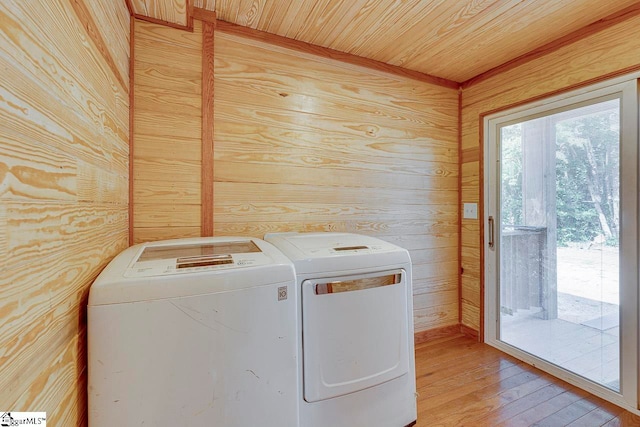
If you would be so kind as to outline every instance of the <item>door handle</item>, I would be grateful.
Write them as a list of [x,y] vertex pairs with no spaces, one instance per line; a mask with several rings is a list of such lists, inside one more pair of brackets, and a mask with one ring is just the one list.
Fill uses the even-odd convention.
[[489,216],[488,220],[489,234],[489,238],[488,245],[490,249],[494,249],[494,243],[495,245],[494,236],[494,228],[495,230],[494,223],[494,218],[491,216]]
[[369,289],[385,286],[399,284],[402,278],[400,273],[394,273],[381,276],[341,281],[336,281],[319,283],[315,285],[315,295],[331,294]]

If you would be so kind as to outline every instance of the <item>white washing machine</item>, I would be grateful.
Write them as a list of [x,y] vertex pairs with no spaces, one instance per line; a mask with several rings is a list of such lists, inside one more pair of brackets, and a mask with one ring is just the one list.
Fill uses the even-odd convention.
[[372,237],[345,233],[274,233],[265,235],[265,240],[271,242],[294,262],[300,294],[298,302],[299,322],[299,337],[298,356],[301,361],[299,376],[300,427],[307,427],[401,427],[414,425],[417,418],[413,329],[411,261],[407,251],[389,243]]
[[297,317],[295,277],[292,263],[273,246],[259,239],[237,238],[199,238],[148,243],[131,247],[116,257],[99,276],[91,287],[88,308],[88,390],[90,427],[136,426],[204,426],[237,427],[257,426],[280,427],[297,425]]

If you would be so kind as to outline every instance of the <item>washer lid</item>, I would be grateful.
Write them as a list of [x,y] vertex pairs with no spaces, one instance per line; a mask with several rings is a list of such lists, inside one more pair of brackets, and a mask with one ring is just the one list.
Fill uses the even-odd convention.
[[209,241],[189,243],[180,243],[158,246],[145,246],[134,261],[129,265],[124,274],[125,277],[144,277],[164,275],[182,274],[193,272],[210,271],[231,268],[243,268],[269,264],[273,261],[251,240],[242,240],[238,241]]
[[290,281],[296,279],[291,261],[272,245],[262,240],[243,237],[218,237],[214,238],[198,238],[162,241],[135,245],[125,250],[113,259],[90,287],[89,305],[99,305],[132,302],[188,296],[244,289]]
[[279,249],[293,261],[298,273],[308,273],[363,268],[378,267],[382,265],[393,265],[401,263],[410,262],[408,252],[404,249],[385,241],[369,236],[350,233],[337,233],[327,232],[325,233],[272,233],[265,235],[265,240],[271,243]]

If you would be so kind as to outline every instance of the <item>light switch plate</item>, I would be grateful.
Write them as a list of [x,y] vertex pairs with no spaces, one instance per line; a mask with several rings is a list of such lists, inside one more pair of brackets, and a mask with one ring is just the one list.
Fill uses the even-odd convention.
[[466,219],[478,219],[478,204],[476,203],[464,203],[463,206],[463,218]]

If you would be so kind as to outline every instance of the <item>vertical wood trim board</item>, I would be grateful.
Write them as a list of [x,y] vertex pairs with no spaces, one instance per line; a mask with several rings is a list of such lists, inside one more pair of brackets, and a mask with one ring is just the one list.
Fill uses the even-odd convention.
[[0,255],[3,267],[0,271],[0,401],[4,410],[27,411],[46,411],[51,426],[86,426],[86,305],[90,285],[105,265],[128,244],[129,83],[128,79],[129,35],[127,30],[130,16],[123,1],[90,3],[86,0],[51,0],[46,2],[8,0],[0,2],[1,30],[0,81]]
[[213,167],[214,144],[214,36],[215,24],[204,22],[202,34],[203,38],[202,47],[202,156],[202,186],[201,193],[202,199],[201,230],[202,236],[213,236],[213,226],[214,222],[213,211],[214,198],[213,189],[214,172]]
[[[636,33],[640,23],[638,8],[634,6],[616,18],[615,25],[609,25],[587,36],[568,43],[527,61],[506,67],[498,74],[489,74],[463,89],[462,132],[462,145],[463,161],[461,165],[462,191],[465,200],[478,200],[483,212],[483,126],[482,119],[485,115],[528,102],[557,94],[608,78],[617,76],[640,69],[640,38],[628,36]],[[463,269],[462,324],[482,334],[484,328],[483,319],[483,301],[484,293],[483,272],[484,254],[482,249],[483,227],[482,220],[477,225],[463,221],[461,240]]]
[[129,202],[128,217],[128,240],[130,247],[134,242],[134,178],[133,180],[134,172],[134,122],[135,100],[134,94],[135,90],[135,75],[134,71],[135,57],[135,18],[130,15],[130,48],[129,89],[129,178],[128,186],[129,194],[128,198]]

